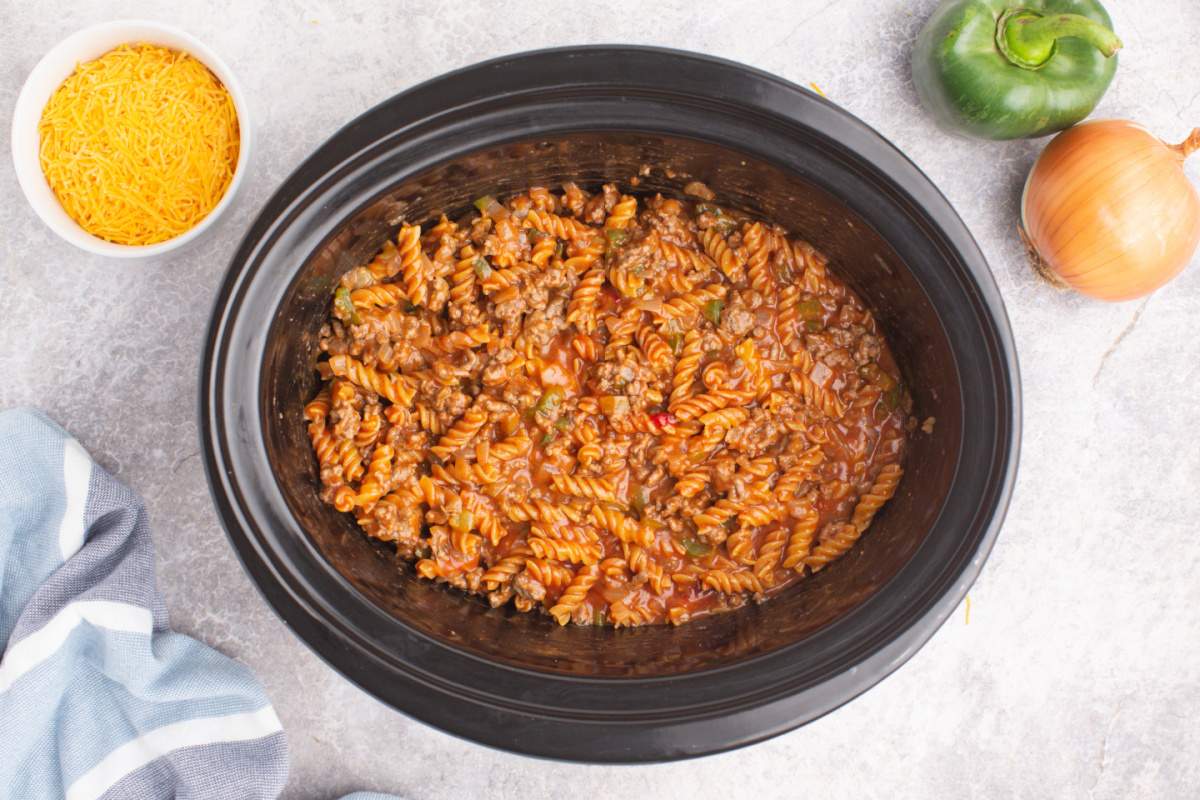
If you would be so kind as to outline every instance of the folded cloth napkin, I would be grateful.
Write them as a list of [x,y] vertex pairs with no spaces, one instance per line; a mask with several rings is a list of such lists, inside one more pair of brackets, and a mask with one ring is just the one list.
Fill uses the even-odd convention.
[[191,638],[169,631],[163,602],[155,587],[152,544],[145,510],[135,494],[95,464],[78,443],[38,412],[15,410],[0,414],[0,798],[91,800],[95,798],[215,798],[245,800],[277,797],[288,775],[286,744],[280,721],[249,669]]

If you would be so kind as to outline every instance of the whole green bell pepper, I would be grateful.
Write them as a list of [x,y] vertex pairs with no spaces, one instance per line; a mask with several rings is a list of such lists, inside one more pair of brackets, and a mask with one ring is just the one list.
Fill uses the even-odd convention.
[[943,128],[982,138],[1008,139],[1040,136],[1062,130],[1085,118],[1099,101],[1113,78],[1118,63],[1114,54],[1122,46],[1102,5],[1094,0],[944,0],[923,28],[914,47],[912,62],[914,84],[924,105]]

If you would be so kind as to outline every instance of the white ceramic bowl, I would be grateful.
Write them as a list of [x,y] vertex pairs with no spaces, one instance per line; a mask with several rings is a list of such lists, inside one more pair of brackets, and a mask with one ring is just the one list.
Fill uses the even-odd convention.
[[[59,236],[85,251],[109,257],[132,258],[155,256],[174,250],[194,240],[210,227],[231,202],[243,178],[250,153],[251,129],[244,95],[231,70],[213,51],[193,37],[173,27],[150,21],[124,20],[105,23],[84,29],[68,37],[46,53],[30,73],[18,97],[13,115],[12,150],[17,178],[27,199],[40,218]],[[186,52],[204,63],[219,79],[231,95],[238,117],[240,137],[239,157],[232,180],[224,195],[212,211],[193,228],[171,239],[151,245],[137,246],[116,244],[89,234],[67,215],[48,184],[40,167],[38,126],[44,107],[53,93],[81,62],[92,60],[120,45],[136,43],[156,44]]]

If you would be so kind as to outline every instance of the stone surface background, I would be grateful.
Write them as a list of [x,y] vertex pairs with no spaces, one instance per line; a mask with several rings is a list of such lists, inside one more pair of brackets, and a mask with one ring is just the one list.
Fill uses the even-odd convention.
[[[323,800],[360,787],[387,790],[412,798],[568,796],[915,798],[1079,797],[1102,798],[1196,797],[1200,790],[1200,620],[1199,493],[1200,263],[1148,300],[1108,306],[1056,291],[1034,277],[1015,234],[1018,192],[1042,142],[987,143],[946,138],[918,107],[907,66],[911,43],[935,2],[767,0],[751,3],[663,0],[643,11],[633,4],[423,3],[62,2],[2,0],[0,15],[0,407],[39,405],[74,433],[103,464],[144,494],[156,530],[159,579],[176,626],[247,662],[261,675],[289,732],[293,766],[286,798]],[[749,749],[691,762],[632,768],[553,764],[488,750],[440,733],[383,706],[328,669],[277,620],[242,572],[217,522],[198,457],[196,406],[201,343],[216,286],[244,229],[273,189],[315,146],[364,109],[420,81],[485,58],[530,48],[592,42],[630,42],[693,49],[748,63],[802,84],[812,81],[903,149],[953,201],[990,260],[1016,332],[1024,381],[1024,442],[1020,479],[1004,531],[969,601],[923,650],[879,687],[815,724]],[[243,192],[225,218],[191,250],[147,264],[90,258],[59,240],[38,221],[20,194],[8,155],[12,105],[27,73],[50,46],[82,26],[127,16],[177,23],[219,51],[244,82],[258,143]],[[1200,6],[1192,0],[1108,0],[1126,47],[1117,78],[1096,115],[1136,119],[1173,142],[1200,123]],[[1200,158],[1189,171],[1200,181]]]

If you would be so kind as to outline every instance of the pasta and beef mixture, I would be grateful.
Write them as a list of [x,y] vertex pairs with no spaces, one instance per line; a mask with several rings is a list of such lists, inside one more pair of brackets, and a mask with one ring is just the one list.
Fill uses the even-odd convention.
[[766,598],[850,551],[897,487],[912,405],[870,311],[828,271],[822,254],[777,227],[718,207],[704,185],[691,186],[686,201],[655,196],[639,200],[608,184],[594,194],[567,183],[559,193],[536,187],[503,203],[484,196],[468,219],[439,221],[426,231],[409,224],[368,263],[343,275],[320,339],[322,389],[304,411],[319,464],[323,499],[355,517],[367,535],[392,544],[419,576],[483,595],[492,605],[545,610],[560,624],[676,624]]

